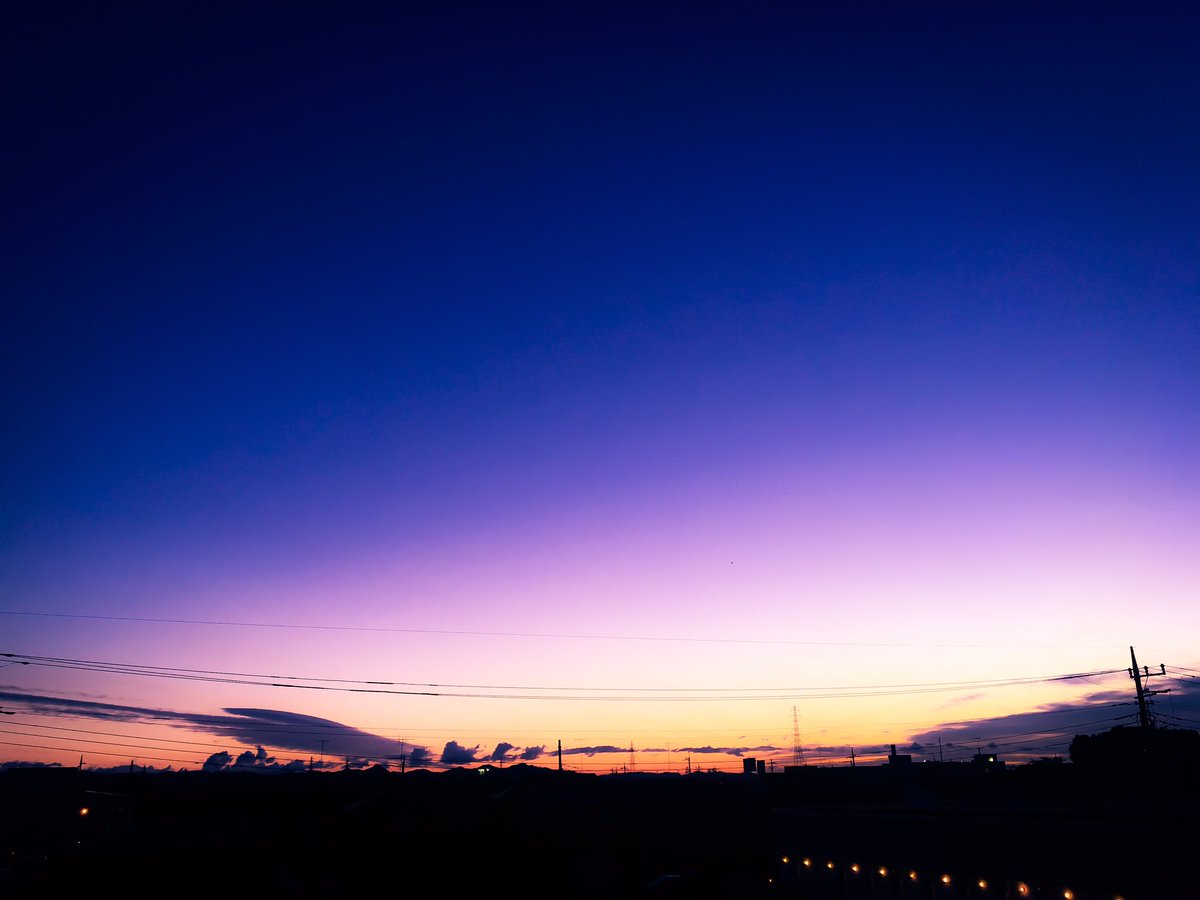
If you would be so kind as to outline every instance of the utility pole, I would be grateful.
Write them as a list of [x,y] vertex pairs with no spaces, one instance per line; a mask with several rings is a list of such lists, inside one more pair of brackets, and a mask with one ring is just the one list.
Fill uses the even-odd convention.
[[632,772],[635,768],[635,756],[634,745],[631,740],[630,751],[630,758],[629,762],[628,771]]
[[405,774],[405,763],[406,759],[405,750],[405,740],[401,737],[399,741],[400,747],[400,768],[401,774]]
[[559,739],[557,743],[557,768],[559,772],[563,772],[562,745],[561,739]]
[[1139,669],[1133,647],[1130,645],[1131,667],[1128,671],[1129,677],[1135,682],[1136,696],[1138,708],[1139,722],[1141,729],[1151,729],[1155,727],[1154,720],[1149,708],[1152,702],[1146,699],[1156,695],[1170,692],[1170,689],[1160,690],[1147,690],[1143,682],[1152,677],[1165,675],[1165,664],[1160,664],[1160,672],[1150,672],[1146,665]]
[[324,756],[325,746],[328,742],[328,739],[318,739],[321,748],[320,757],[320,764],[323,768],[324,760]]
[[856,766],[855,749],[851,746],[850,751],[851,768],[855,768]]

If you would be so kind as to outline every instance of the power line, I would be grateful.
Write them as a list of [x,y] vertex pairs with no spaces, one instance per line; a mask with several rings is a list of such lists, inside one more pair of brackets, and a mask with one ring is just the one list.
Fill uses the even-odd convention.
[[[201,682],[310,690],[419,696],[488,699],[621,701],[656,702],[737,700],[826,699],[931,693],[985,687],[989,688],[1058,682],[1114,674],[1123,670],[1117,669],[1043,676],[1029,676],[1006,679],[863,686],[712,689],[600,688],[564,687],[525,688],[515,686],[485,685],[475,686],[489,693],[453,690],[403,690],[388,686],[411,685],[418,683],[316,678],[246,673],[226,673],[213,670],[189,669],[6,653],[0,655],[28,661],[30,665],[71,670]],[[496,693],[519,690],[558,691],[562,694]],[[455,685],[421,684],[433,688],[451,688]],[[594,693],[599,691],[623,692],[616,696]],[[690,696],[671,692],[682,690],[693,692]]]
[[[37,749],[74,753],[80,752],[81,747],[63,747],[38,745],[8,741],[0,741],[0,745],[15,746]],[[138,755],[137,759],[171,762],[190,762],[197,765],[202,765],[202,761],[191,759],[185,759]],[[117,754],[104,751],[86,749],[83,751],[90,754],[124,759],[128,758],[128,754]]]
[[[16,724],[23,728],[34,728],[111,737],[126,737],[172,744],[185,744],[194,746],[211,747],[213,742],[190,741],[179,738],[161,738],[143,735],[131,735],[126,733],[102,731],[61,726],[46,725],[38,723],[22,721]],[[23,711],[21,715],[32,715]],[[171,747],[163,747],[165,751]]]
[[[84,738],[74,737],[69,740],[78,743],[120,747],[131,749],[148,749],[160,752],[169,752],[174,748],[168,747],[160,747],[129,743],[107,741]],[[0,729],[0,734],[39,738],[52,738],[55,737],[18,731],[10,729]],[[189,752],[182,747],[180,752]]]
[[517,632],[455,629],[434,629],[271,622],[248,622],[228,620],[215,620],[25,611],[0,611],[0,615],[183,625],[383,633],[587,640],[802,646],[932,648],[959,649],[1112,649],[1114,645],[1052,644],[897,642],[823,641],[622,635],[538,632]]

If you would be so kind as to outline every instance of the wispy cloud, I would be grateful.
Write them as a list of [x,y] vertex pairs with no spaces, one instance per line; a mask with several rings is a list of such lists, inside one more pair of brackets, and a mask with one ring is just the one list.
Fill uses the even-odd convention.
[[[1019,759],[1065,752],[1070,741],[1077,734],[1102,732],[1119,725],[1135,723],[1137,714],[1133,691],[1105,690],[1092,693],[1075,702],[1047,704],[1033,710],[999,716],[947,722],[911,735],[911,752],[928,754],[935,759],[940,752],[951,758],[960,758],[979,749],[990,749]],[[1169,684],[1171,694],[1157,696],[1153,710],[1162,725],[1194,728],[1200,725],[1200,680],[1178,679]]]
[[[311,755],[327,755],[339,758],[353,757],[381,761],[398,760],[401,752],[398,742],[335,721],[282,710],[250,708],[227,708],[220,714],[201,714],[80,699],[4,691],[0,691],[0,704],[16,706],[30,713],[48,716],[79,717],[131,724],[161,724],[230,740],[242,745],[265,746]],[[430,756],[427,747],[406,747],[410,761],[428,760]]]

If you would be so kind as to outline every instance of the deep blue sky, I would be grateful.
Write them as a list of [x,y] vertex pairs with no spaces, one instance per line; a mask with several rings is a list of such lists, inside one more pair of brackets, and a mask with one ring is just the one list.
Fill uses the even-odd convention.
[[541,440],[579,445],[660,420],[667,405],[689,422],[824,402],[876,411],[875,391],[902,403],[971,406],[948,382],[963,381],[1002,417],[1032,391],[1130,411],[1145,428],[1194,390],[1198,125],[1195,11],[1174,5],[797,6],[789,4],[444,8],[342,5],[49,4],[9,11],[6,165],[9,425],[5,530],[10,536],[40,514],[88,507],[131,479],[164,479],[230,454],[275,458],[336,420],[355,442],[377,428],[419,436],[552,430],[497,452],[554,456]]

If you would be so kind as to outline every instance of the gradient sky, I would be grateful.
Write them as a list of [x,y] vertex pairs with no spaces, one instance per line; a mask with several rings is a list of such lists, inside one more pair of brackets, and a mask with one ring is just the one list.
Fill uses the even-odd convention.
[[[437,5],[249,3],[219,6],[32,4],[8,12],[5,42],[4,288],[0,652],[258,674],[472,686],[471,693],[561,694],[558,699],[377,695],[203,682],[14,664],[0,673],[0,706],[15,709],[0,759],[106,763],[151,752],[117,744],[135,733],[196,741],[192,753],[238,752],[311,717],[365,734],[328,752],[384,756],[379,739],[427,748],[431,759],[481,758],[500,745],[627,749],[578,757],[599,770],[691,749],[726,767],[748,750],[790,759],[795,706],[806,748],[922,742],[961,721],[974,737],[1028,733],[1024,716],[1062,703],[1091,722],[1132,708],[1081,709],[1131,691],[1125,672],[1084,682],[966,685],[1126,667],[1131,644],[1142,662],[1171,667],[1184,694],[1200,664],[1200,60],[1200,14],[1183,4],[657,4]],[[960,682],[937,692],[812,699],[822,688]],[[64,731],[38,743],[35,727],[88,727],[109,720],[105,747]],[[280,760],[309,755],[312,740],[272,745]],[[626,690],[659,700],[591,700]]]

